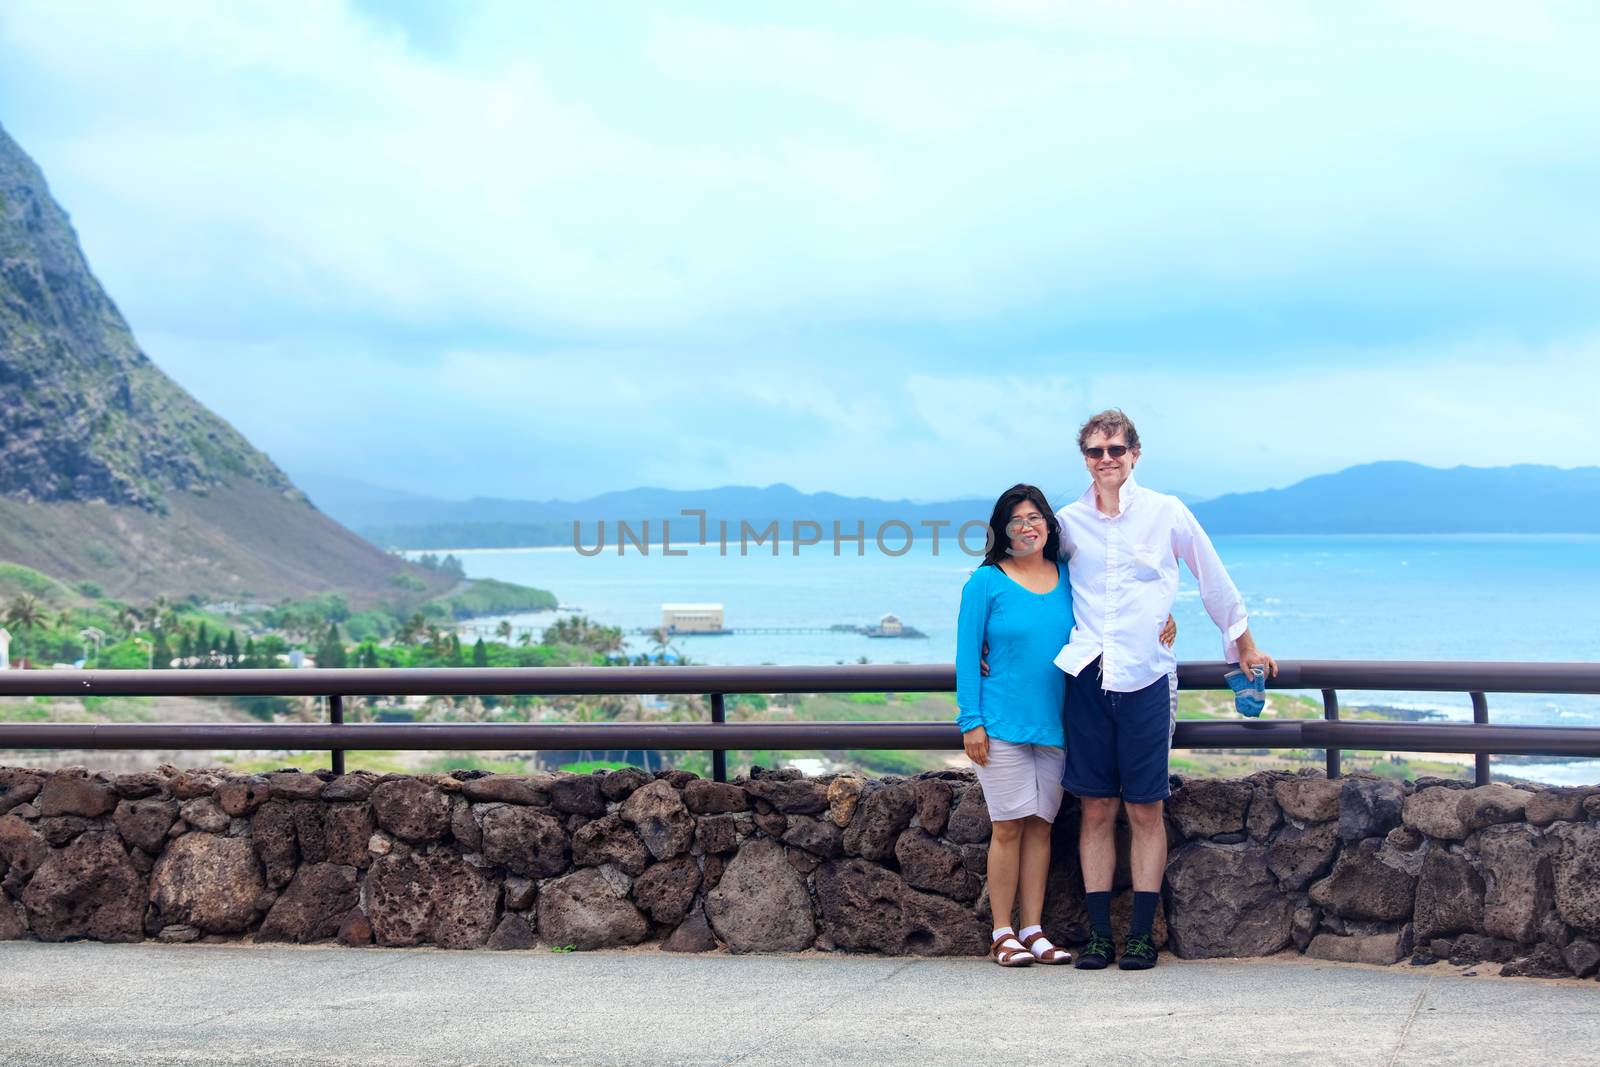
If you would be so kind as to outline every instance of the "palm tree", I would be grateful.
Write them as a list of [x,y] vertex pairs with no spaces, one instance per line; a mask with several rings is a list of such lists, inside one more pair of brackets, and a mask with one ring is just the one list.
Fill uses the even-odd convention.
[[[20,594],[11,601],[3,617],[18,633],[19,637],[30,634],[33,630],[47,625],[47,616],[37,597],[31,594]],[[23,658],[19,650],[17,658]]]
[[508,619],[502,619],[497,625],[495,629],[495,635],[504,643],[509,644],[513,634],[513,629],[512,625]]
[[134,605],[128,604],[121,607],[117,616],[117,623],[131,635],[142,631],[146,622],[146,613]]

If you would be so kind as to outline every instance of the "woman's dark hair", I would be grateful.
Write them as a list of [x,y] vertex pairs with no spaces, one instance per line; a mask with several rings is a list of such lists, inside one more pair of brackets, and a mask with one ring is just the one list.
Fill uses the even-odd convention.
[[982,565],[996,565],[1009,556],[1010,537],[1006,530],[1016,506],[1026,501],[1034,504],[1046,519],[1048,532],[1043,551],[1044,557],[1053,562],[1058,559],[1060,537],[1059,524],[1042,491],[1034,486],[1020,483],[1006,490],[996,502],[989,523],[989,539]]

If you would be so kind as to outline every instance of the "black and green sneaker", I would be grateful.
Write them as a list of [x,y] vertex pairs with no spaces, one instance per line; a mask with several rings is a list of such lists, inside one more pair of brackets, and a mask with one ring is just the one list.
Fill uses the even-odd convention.
[[1153,968],[1157,964],[1158,952],[1148,934],[1129,935],[1118,965],[1121,970],[1139,970]]
[[1113,943],[1110,938],[1094,934],[1087,944],[1078,952],[1075,964],[1076,969],[1103,969],[1107,967],[1115,951]]

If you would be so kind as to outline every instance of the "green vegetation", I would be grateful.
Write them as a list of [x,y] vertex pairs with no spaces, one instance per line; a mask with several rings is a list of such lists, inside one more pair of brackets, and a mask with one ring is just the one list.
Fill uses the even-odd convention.
[[547,591],[492,579],[477,579],[464,591],[439,598],[432,602],[443,607],[451,618],[459,619],[480,616],[554,610],[558,603],[555,596]]

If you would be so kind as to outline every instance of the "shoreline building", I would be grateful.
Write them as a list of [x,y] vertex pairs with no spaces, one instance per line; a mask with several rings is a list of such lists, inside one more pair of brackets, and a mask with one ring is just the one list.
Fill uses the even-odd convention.
[[669,633],[678,634],[720,634],[725,632],[724,619],[724,606],[720,603],[663,603],[661,609],[661,628]]

